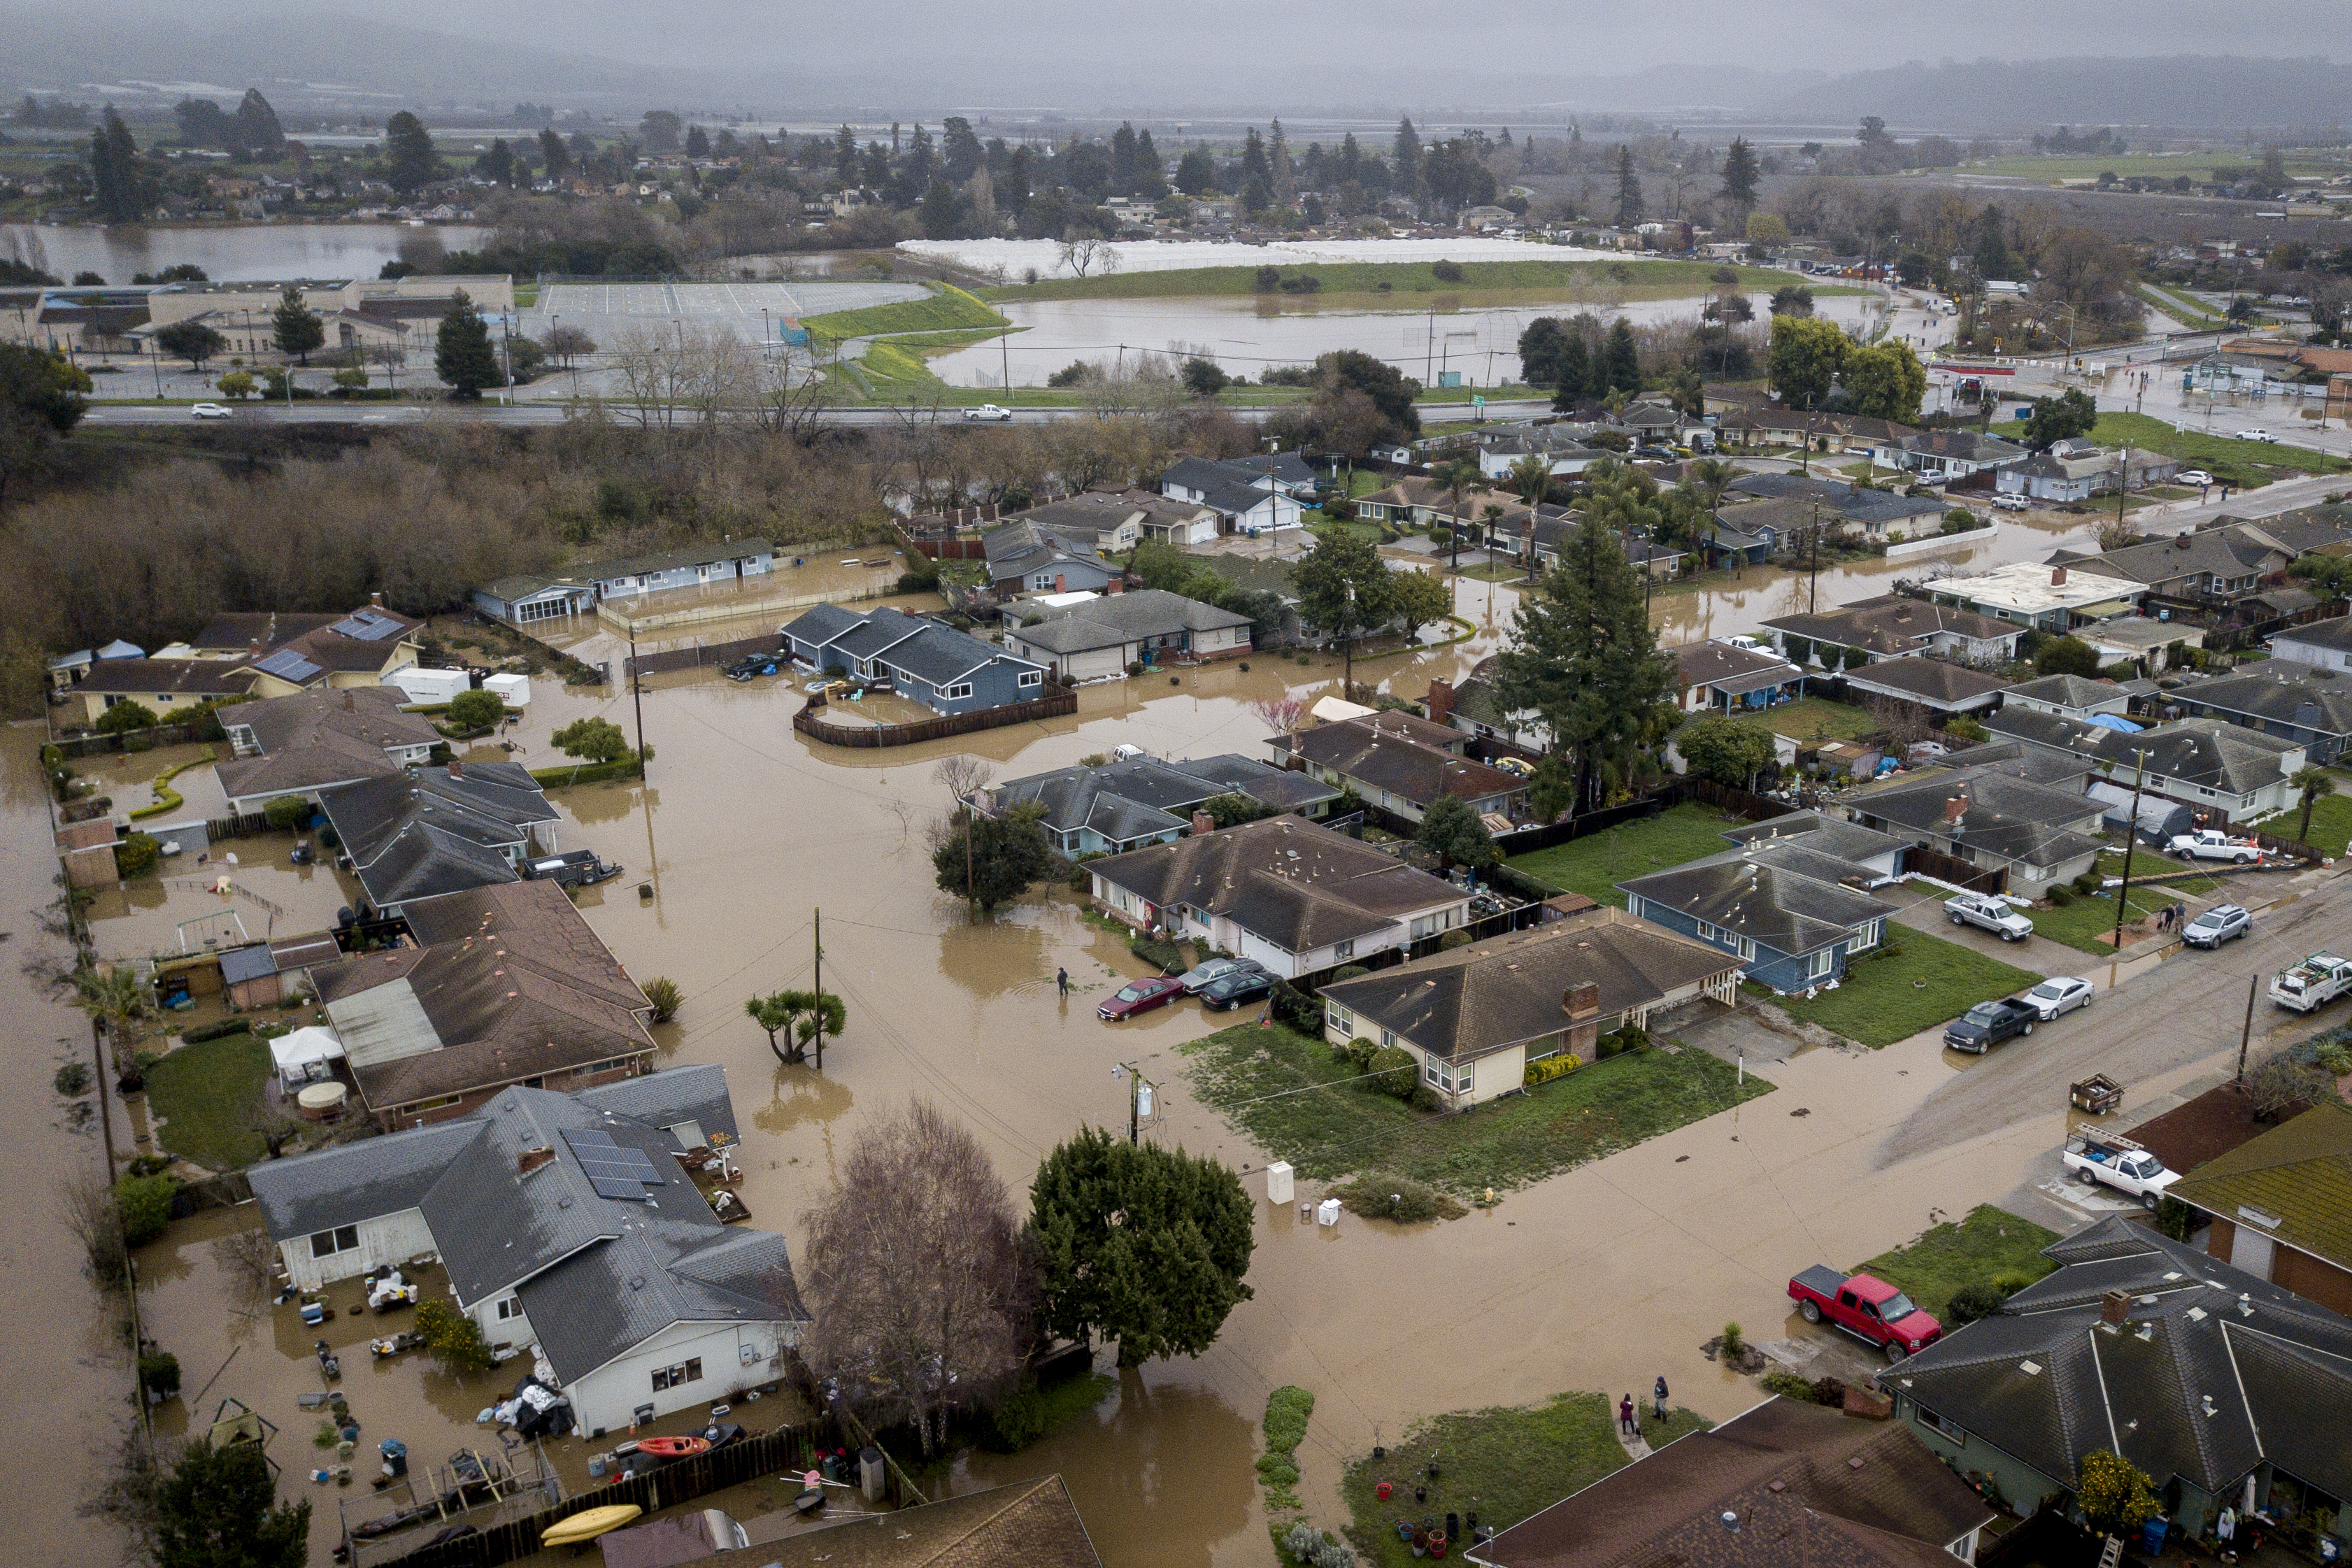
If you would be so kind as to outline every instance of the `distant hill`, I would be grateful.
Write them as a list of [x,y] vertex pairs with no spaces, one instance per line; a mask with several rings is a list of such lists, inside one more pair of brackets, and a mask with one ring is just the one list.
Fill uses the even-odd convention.
[[2211,131],[2341,125],[2352,101],[2345,67],[2321,59],[2264,59],[2181,56],[2167,58],[2077,58],[2049,60],[1920,64],[1854,73],[1793,92],[1770,105],[1772,113],[1844,124],[1874,113],[1900,131],[2023,132],[2058,124],[2169,127]]

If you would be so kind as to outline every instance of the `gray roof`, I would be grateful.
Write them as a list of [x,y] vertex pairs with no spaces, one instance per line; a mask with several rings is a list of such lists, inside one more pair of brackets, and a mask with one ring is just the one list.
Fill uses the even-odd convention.
[[1406,715],[1384,713],[1323,725],[1276,738],[1293,756],[1424,807],[1446,794],[1474,801],[1525,793],[1526,779],[1440,748],[1460,744],[1462,736],[1448,727],[1430,725],[1437,733],[1434,745],[1417,726],[1427,723]]
[[1618,884],[1619,889],[1786,954],[1807,954],[1843,939],[1853,927],[1898,913],[1898,907],[1861,891],[1850,883],[1871,879],[1874,874],[1835,857],[1806,850],[1793,844],[1748,846]]
[[2193,712],[2203,709],[2337,736],[2352,734],[2352,677],[2298,664],[2267,660],[2231,674],[2187,684],[2172,691],[2167,700]]
[[415,1208],[458,1152],[479,1133],[469,1121],[439,1123],[255,1165],[247,1172],[257,1204],[273,1239],[281,1241]]
[[865,624],[866,616],[842,605],[829,603],[814,605],[783,627],[784,634],[796,641],[824,645]]
[[1036,665],[948,626],[887,606],[861,615],[833,605],[819,605],[783,627],[786,636],[820,644],[849,659],[877,659],[916,679],[935,686],[961,678],[997,658],[1035,668]]
[[1101,524],[1092,521],[1059,521],[1039,517],[1021,517],[987,530],[981,537],[992,578],[1001,578],[1034,569],[1036,563],[1058,557],[1072,559],[1114,573],[1118,566],[1100,553],[1098,543],[1101,533],[1116,527],[1120,519],[1104,518]]
[[320,805],[353,863],[353,873],[378,909],[517,878],[504,849],[527,843],[530,826],[560,818],[535,781],[517,763],[478,764],[456,779],[440,768],[373,778],[321,792]]
[[2026,628],[1973,612],[1900,595],[1887,595],[1863,600],[1824,612],[1794,614],[1763,621],[1764,627],[1784,634],[1885,655],[1906,655],[1919,652],[1937,635],[1950,635],[1979,641],[2021,637]]
[[[1937,769],[1882,789],[1862,792],[1848,797],[1848,806],[1858,813],[2008,860],[2038,867],[2054,866],[2095,851],[2099,843],[2079,825],[2095,825],[2105,807],[2095,798],[2015,778],[1997,769]],[[1947,818],[1950,801],[1961,800],[1964,811],[1956,829]]]
[[1810,849],[1856,864],[1867,858],[1907,848],[1907,842],[1844,819],[1827,816],[1817,811],[1808,809],[1728,828],[1721,836],[1739,845],[1757,844],[1779,840],[1793,842]]
[[[2224,1495],[2263,1460],[2338,1497],[2352,1492],[2352,1449],[2342,1437],[2352,1426],[2352,1321],[2121,1216],[2112,1216],[2044,1249],[2062,1268],[2011,1297],[2002,1315],[1965,1325],[1881,1376],[1885,1385],[2056,1479],[2072,1484],[2082,1455],[2095,1448],[2119,1452],[2163,1488],[2177,1475],[2211,1495]],[[2109,1290],[2128,1295],[2123,1325],[2104,1324],[2101,1303]]]
[[2293,643],[2339,651],[2352,652],[2352,615],[2336,616],[2283,629],[2273,637],[2273,652],[2280,658],[2290,657],[2280,645]]
[[895,607],[885,606],[866,614],[861,626],[836,636],[831,643],[835,649],[855,659],[866,659],[915,635],[927,623]]
[[1196,761],[1166,761],[1145,757],[1093,767],[1076,766],[998,784],[989,791],[997,808],[1034,800],[1045,807],[1045,826],[1064,833],[1088,826],[1108,841],[1125,842],[1189,826],[1191,810],[1216,795],[1241,793],[1286,810],[1338,796],[1340,791],[1301,774],[1234,753]]
[[2195,784],[2230,795],[2249,795],[2286,776],[2283,756],[2302,750],[2298,742],[2252,731],[2219,719],[2189,719],[2130,733],[2044,711],[2016,708],[2001,710],[1982,721],[1992,733],[2069,756],[2092,768],[2111,762],[2116,778],[2128,779],[2139,765],[2142,752],[2150,774]]
[[2115,703],[2129,695],[2115,682],[2091,679],[2070,674],[2055,674],[2014,684],[2003,689],[2006,695],[2069,708],[2088,710]]
[[1844,673],[1848,685],[1934,706],[1953,706],[1972,702],[1999,692],[2003,685],[2002,678],[1945,660],[1925,657],[1881,659]]
[[[1162,489],[1171,485],[1211,493],[1213,497],[1219,489],[1235,486],[1257,489],[1262,497],[1267,490],[1267,480],[1273,477],[1242,464],[1187,456],[1171,466],[1161,476]],[[1213,500],[1205,504],[1217,504]]]
[[1081,604],[1045,611],[1045,620],[1034,626],[1024,626],[1008,634],[1033,647],[1063,655],[1181,633],[1223,630],[1251,625],[1250,618],[1166,590],[1144,589],[1102,596]]
[[1776,687],[1801,675],[1797,667],[1775,654],[1739,647],[1725,641],[1712,640],[1662,649],[1675,659],[1684,687],[1706,685],[1731,695]]
[[2184,531],[2177,535],[2096,554],[2078,554],[2061,549],[2050,558],[2070,569],[2147,584],[2164,583],[2196,574],[2210,574],[2226,579],[2239,579],[2276,570],[2294,561],[2299,551],[2263,532],[2257,525],[2234,523]]
[[657,573],[682,567],[736,561],[775,553],[773,544],[765,539],[749,538],[741,541],[724,542],[605,560],[574,563],[564,568],[559,580],[586,583]]

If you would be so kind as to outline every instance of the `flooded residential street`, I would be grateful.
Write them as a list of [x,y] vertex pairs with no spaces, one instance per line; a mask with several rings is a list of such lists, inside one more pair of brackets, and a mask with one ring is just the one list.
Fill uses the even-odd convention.
[[[1018,1194],[1044,1153],[1078,1128],[1123,1117],[1128,1098],[1112,1068],[1131,1063],[1166,1089],[1153,1138],[1227,1159],[1253,1189],[1268,1157],[1190,1095],[1178,1049],[1212,1026],[1192,1005],[1112,1027],[1093,1015],[1103,991],[1141,970],[1120,941],[1083,921],[1069,894],[1045,890],[980,924],[934,885],[924,828],[947,805],[933,766],[958,749],[987,757],[1003,778],[1062,766],[1124,742],[1171,757],[1257,750],[1268,733],[1252,700],[1337,691],[1339,661],[1254,656],[1249,661],[1081,688],[1073,716],[898,750],[834,749],[792,730],[803,695],[783,677],[731,684],[709,668],[648,678],[642,705],[650,780],[558,790],[562,843],[625,865],[625,876],[574,895],[583,913],[635,978],[676,980],[686,1004],[656,1035],[665,1063],[724,1063],[744,1133],[745,1201],[756,1223],[793,1238],[864,1118],[921,1095],[971,1126]],[[1748,1058],[1778,1091],[1437,1226],[1301,1225],[1296,1207],[1262,1205],[1247,1301],[1207,1355],[1119,1373],[1115,1397],[1020,1456],[968,1455],[952,1474],[958,1489],[1059,1470],[1107,1563],[1147,1568],[1258,1568],[1271,1559],[1254,1464],[1268,1391],[1296,1382],[1318,1398],[1301,1460],[1310,1516],[1338,1525],[1335,1483],[1344,1461],[1428,1414],[1581,1389],[1642,1389],[1664,1373],[1682,1404],[1720,1419],[1754,1402],[1754,1385],[1702,1360],[1697,1346],[1735,1318],[1756,1338],[1784,1334],[1787,1276],[1812,1261],[1852,1264],[1978,1202],[2011,1199],[2061,1135],[2063,1106],[2048,1095],[1966,1137],[1886,1142],[1956,1072],[1931,1036],[1877,1050]],[[18,1432],[68,1426],[64,1451],[0,1464],[27,1503],[20,1551],[65,1565],[112,1563],[118,1543],[72,1513],[129,1382],[53,1204],[52,1174],[100,1158],[95,1139],[66,1131],[48,1085],[60,1048],[88,1049],[87,1026],[41,995],[20,964],[57,947],[32,914],[54,894],[37,727],[17,725],[0,752],[7,998],[15,1025],[9,1128],[34,1171],[0,1256],[0,1305],[11,1325],[4,1409]],[[264,1300],[212,1245],[252,1218],[248,1208],[184,1219],[142,1257],[149,1332],[182,1359],[188,1395],[158,1416],[177,1432],[233,1394],[274,1420],[287,1493],[317,1500],[312,1561],[324,1563],[341,1489],[307,1481],[318,1417],[296,1398],[320,1386],[311,1341],[339,1348],[365,1462],[381,1437],[401,1437],[422,1467],[488,1436],[472,1419],[520,1371],[455,1380],[416,1355],[372,1363],[363,1344],[381,1321],[344,1312],[315,1332]],[[249,935],[317,929],[351,898],[331,868],[293,867],[283,836],[233,842],[237,866],[182,866],[96,900],[92,927],[107,957],[164,951],[232,915]],[[778,1064],[743,1000],[809,980],[822,910],[824,986],[845,998],[849,1025],[817,1068]],[[1358,664],[1358,679],[1415,698],[1499,647],[1517,593],[1463,579],[1455,605],[1475,632],[1462,643]],[[1654,610],[1668,641],[1744,629],[1794,607],[1801,576],[1755,570],[1732,591],[1662,596]],[[625,688],[566,689],[544,676],[512,737],[531,766],[552,765],[551,730],[592,713],[636,731]],[[2053,536],[2006,522],[1958,560],[2021,559]],[[91,762],[121,802],[176,752]],[[1881,589],[1891,574],[1879,562],[1822,574],[1823,604]],[[626,647],[593,622],[573,629],[574,651],[593,663]],[[580,1485],[591,1443],[551,1443],[549,1458]],[[186,817],[218,801],[207,771],[188,772]],[[2184,1079],[2218,1046],[2187,1041],[2167,1062]],[[767,1405],[734,1417],[773,1425]]]

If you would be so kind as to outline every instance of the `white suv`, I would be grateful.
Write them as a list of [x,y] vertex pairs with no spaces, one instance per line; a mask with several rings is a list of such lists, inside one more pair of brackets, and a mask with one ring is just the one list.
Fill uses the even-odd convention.
[[1944,907],[1953,923],[1973,925],[1997,935],[2005,942],[2021,941],[2034,931],[2032,921],[2000,897],[1971,893],[1961,893],[1947,900]]

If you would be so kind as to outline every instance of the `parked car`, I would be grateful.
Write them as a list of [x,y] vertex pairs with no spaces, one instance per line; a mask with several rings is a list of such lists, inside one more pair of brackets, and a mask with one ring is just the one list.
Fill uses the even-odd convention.
[[2234,838],[2219,829],[2206,828],[2189,834],[2177,835],[2168,841],[2166,851],[2178,858],[2225,860],[2240,865],[2252,865],[2263,854],[2260,846],[2251,839]]
[[2311,1012],[2352,990],[2352,961],[2326,952],[2314,953],[2276,977],[2269,989],[2270,999],[2279,1005],[2299,1012]]
[[194,405],[190,411],[193,417],[199,419],[226,419],[233,416],[233,411],[226,405],[214,402],[200,402]]
[[2251,924],[2250,913],[2243,907],[2233,904],[2216,905],[2194,918],[2182,931],[2183,940],[2188,945],[2206,949],[2216,949],[2222,942],[2247,934]]
[[2174,475],[2174,483],[2186,487],[2207,488],[2216,483],[2213,478],[2208,471],[2191,468]]
[[2007,998],[1978,1004],[1945,1029],[1944,1043],[1951,1048],[1979,1054],[2012,1037],[2030,1036],[2041,1016],[2037,1005],[2019,998]]
[[724,668],[723,673],[730,681],[744,682],[761,676],[772,676],[778,673],[780,654],[752,654]]
[[2024,999],[2036,1008],[2042,1022],[2053,1021],[2066,1012],[2093,1005],[2095,991],[2088,981],[2077,977],[2053,976],[2027,993]]
[[2001,493],[1994,496],[1989,503],[1995,509],[2006,511],[2018,512],[2028,510],[2032,503],[2025,496],[2012,493]]
[[1963,892],[1947,900],[1944,907],[1953,924],[1970,924],[1996,934],[2006,942],[2017,942],[2032,934],[2034,929],[2032,921],[2000,897],[1990,895]]
[[1010,409],[992,404],[985,404],[975,407],[968,407],[962,410],[962,419],[967,422],[989,422],[1008,423],[1013,421],[1013,416]]
[[1233,970],[1202,988],[1199,994],[1205,1008],[1213,1011],[1230,1010],[1245,1003],[1262,1000],[1270,994],[1275,978],[1264,970],[1252,967]]
[[621,865],[603,862],[593,850],[577,849],[525,862],[521,868],[525,879],[553,880],[567,888],[592,886],[620,876],[624,868]]
[[1171,975],[1136,980],[1124,986],[1111,997],[1098,1005],[1097,1015],[1106,1021],[1117,1022],[1170,1004],[1184,994],[1181,979]]
[[2151,1212],[2158,1208],[2165,1189],[2179,1179],[2179,1173],[2167,1169],[2157,1156],[2127,1138],[2093,1133],[2070,1139],[2062,1152],[2062,1165],[2086,1184],[2107,1184],[2136,1197]]
[[1864,1274],[1848,1276],[1817,1264],[1791,1279],[1787,1289],[1807,1323],[1824,1322],[1881,1348],[1890,1362],[1897,1362],[1941,1339],[1942,1326],[1895,1287]]
[[2276,438],[2263,427],[2252,427],[2234,432],[2233,439],[2268,443],[2274,443]]
[[1255,961],[1227,958],[1213,958],[1179,976],[1182,988],[1187,994],[1197,994],[1213,984],[1239,970],[1253,970],[1261,968]]

